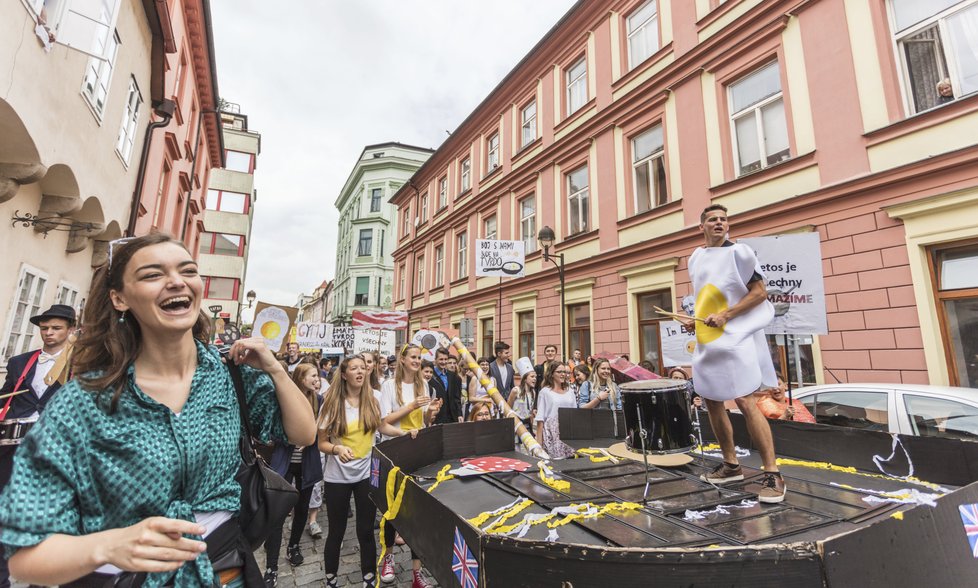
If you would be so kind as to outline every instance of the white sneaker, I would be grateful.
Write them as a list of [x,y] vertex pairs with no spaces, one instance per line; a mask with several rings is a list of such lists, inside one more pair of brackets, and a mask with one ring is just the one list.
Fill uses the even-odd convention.
[[308,529],[310,535],[314,538],[318,538],[322,536],[323,532],[321,527],[317,521],[314,521],[309,524]]

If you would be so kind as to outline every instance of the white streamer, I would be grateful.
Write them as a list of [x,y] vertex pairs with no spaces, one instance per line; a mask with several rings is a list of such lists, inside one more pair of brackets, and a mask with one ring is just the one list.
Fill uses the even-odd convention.
[[729,509],[742,509],[751,508],[757,505],[758,501],[747,499],[743,499],[739,504],[733,505],[721,505],[709,510],[701,510],[697,511],[691,510],[686,510],[683,519],[688,522],[696,521],[704,519],[713,514],[721,514],[725,515],[730,514]]

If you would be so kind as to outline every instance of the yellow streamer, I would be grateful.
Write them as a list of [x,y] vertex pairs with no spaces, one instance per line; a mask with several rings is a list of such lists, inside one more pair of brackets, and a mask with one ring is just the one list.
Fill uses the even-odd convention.
[[611,460],[611,456],[606,455],[597,449],[591,448],[580,448],[575,453],[589,458],[592,463],[599,463]]
[[399,487],[396,486],[396,475],[400,470],[399,466],[394,466],[388,475],[386,487],[386,493],[388,509],[382,516],[379,526],[379,538],[381,550],[377,565],[377,573],[379,577],[381,564],[386,554],[385,531],[386,522],[395,519],[399,512],[402,502],[405,489],[410,476],[404,474],[403,478]]
[[485,533],[493,533],[497,529],[503,527],[504,523],[530,506],[535,503],[531,500],[524,500],[508,511],[502,514],[499,519],[483,530]]
[[904,515],[903,511],[898,511],[891,514],[892,518],[903,521],[902,520],[904,519]]
[[570,488],[570,483],[565,480],[559,480],[552,476],[548,476],[545,472],[545,467],[542,462],[539,462],[538,476],[546,485],[558,491],[562,492]]
[[[530,527],[546,523],[549,529],[553,529],[569,523],[575,520],[600,517],[612,513],[640,509],[642,505],[629,502],[608,503],[600,507],[592,503],[572,504],[568,507],[579,511],[564,516],[558,520],[553,521],[560,516],[557,512],[552,512],[537,519],[527,522],[523,519],[509,525],[495,524],[483,531],[490,534],[508,534],[527,523]],[[533,502],[528,500],[515,507],[521,511],[529,506]],[[506,513],[509,519],[520,511]],[[597,510],[588,514],[591,509]]]
[[776,463],[779,467],[784,466],[807,467],[805,468],[828,470],[871,478],[882,479],[893,481],[903,481],[912,483],[923,486],[938,492],[949,492],[949,490],[939,485],[921,480],[913,476],[909,476],[905,478],[885,475],[862,472],[851,466],[840,466],[825,462],[816,462],[786,458],[777,458]]
[[642,505],[630,502],[621,502],[619,503],[609,503],[602,506],[594,513],[588,514],[587,510],[596,505],[589,503],[582,505],[583,509],[580,513],[566,515],[564,518],[558,521],[548,523],[548,527],[553,529],[579,519],[600,517],[613,512],[622,512],[630,510],[642,509]]
[[446,464],[437,474],[435,483],[430,486],[427,490],[428,493],[432,493],[442,482],[456,478],[455,476],[447,473],[451,469],[451,464]]

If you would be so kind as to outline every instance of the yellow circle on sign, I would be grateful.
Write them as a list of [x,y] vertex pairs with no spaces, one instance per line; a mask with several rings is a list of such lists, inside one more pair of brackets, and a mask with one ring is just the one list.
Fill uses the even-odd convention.
[[281,330],[281,326],[276,322],[272,321],[267,321],[261,328],[261,334],[264,338],[269,339],[274,339],[280,334]]
[[[701,289],[696,298],[694,315],[698,318],[704,319],[710,315],[728,309],[728,304],[726,298],[720,290],[712,284],[707,284]],[[696,325],[696,338],[698,343],[703,344],[707,344],[717,339],[723,335],[723,328],[711,327],[701,322]]]

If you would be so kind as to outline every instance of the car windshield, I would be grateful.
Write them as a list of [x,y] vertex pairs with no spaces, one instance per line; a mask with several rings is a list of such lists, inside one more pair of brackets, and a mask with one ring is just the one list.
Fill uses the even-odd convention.
[[956,401],[911,394],[903,394],[904,402],[914,434],[921,436],[939,437],[974,440],[978,437],[978,408]]

